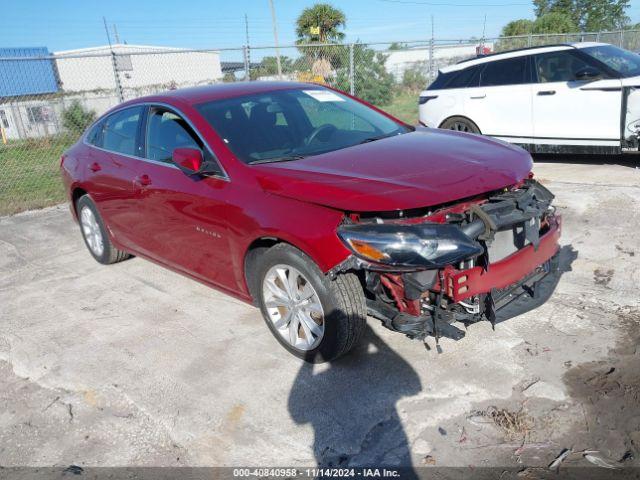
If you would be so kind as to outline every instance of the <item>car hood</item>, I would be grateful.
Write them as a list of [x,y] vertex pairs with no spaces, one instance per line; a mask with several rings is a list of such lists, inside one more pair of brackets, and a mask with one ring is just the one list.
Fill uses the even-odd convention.
[[519,147],[480,136],[442,130],[421,129],[416,131],[294,161],[253,166],[260,184],[266,192],[347,211],[362,212],[402,210],[438,205],[509,186],[525,178],[531,170],[532,164],[530,155]]

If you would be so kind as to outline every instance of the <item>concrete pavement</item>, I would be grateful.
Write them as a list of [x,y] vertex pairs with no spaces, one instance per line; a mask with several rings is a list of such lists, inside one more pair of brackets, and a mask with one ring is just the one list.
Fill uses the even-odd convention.
[[[538,163],[535,174],[557,195],[556,205],[565,218],[563,236],[568,270],[551,300],[538,309],[497,326],[494,333],[486,322],[470,327],[463,341],[442,340],[443,354],[384,329],[372,318],[362,346],[348,357],[331,365],[309,366],[285,352],[272,337],[256,309],[152,263],[136,258],[106,268],[92,260],[65,205],[0,219],[0,466],[75,465],[88,466],[161,465],[314,465],[318,462],[351,465],[378,463],[422,465],[429,456],[440,465],[505,465],[515,461],[508,436],[493,427],[470,422],[473,412],[489,405],[524,406],[536,425],[529,437],[531,460],[546,465],[562,446],[562,438],[581,418],[579,402],[571,397],[562,377],[571,366],[605,357],[620,338],[616,312],[619,307],[639,308],[640,256],[640,171],[623,165],[605,164]],[[543,421],[553,410],[556,420],[551,430]]]

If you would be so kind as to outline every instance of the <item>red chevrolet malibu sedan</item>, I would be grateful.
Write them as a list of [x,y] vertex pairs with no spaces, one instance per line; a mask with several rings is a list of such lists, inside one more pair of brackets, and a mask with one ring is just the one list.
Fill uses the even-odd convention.
[[387,328],[426,342],[428,336],[459,339],[465,334],[457,325],[511,316],[540,303],[556,277],[560,220],[551,204],[554,196],[533,178],[531,157],[520,148],[475,135],[432,129],[417,129],[350,95],[314,84],[252,82],[185,89],[129,101],[102,115],[62,157],[61,170],[73,212],[92,257],[106,265],[135,256],[144,257],[259,307],[272,334],[291,353],[312,362],[332,360],[353,349],[362,334],[367,314],[382,321]]

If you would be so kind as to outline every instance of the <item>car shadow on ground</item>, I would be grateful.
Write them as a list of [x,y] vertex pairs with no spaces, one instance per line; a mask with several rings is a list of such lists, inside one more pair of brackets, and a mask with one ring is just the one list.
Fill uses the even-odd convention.
[[597,155],[573,154],[532,154],[534,162],[547,163],[563,163],[593,165],[617,165],[630,168],[640,168],[640,154]]
[[293,420],[298,424],[310,424],[314,431],[313,449],[318,467],[355,467],[372,466],[403,467],[403,476],[411,476],[412,468],[410,447],[395,405],[401,398],[418,394],[422,388],[420,378],[412,366],[393,350],[367,326],[360,345],[347,356],[329,364],[316,365],[308,363],[302,365],[293,384],[288,401],[288,409]]
[[[367,326],[360,345],[347,356],[334,362],[316,365],[307,362],[302,365],[293,383],[288,400],[288,410],[293,420],[300,425],[310,424],[314,432],[313,449],[318,467],[360,467],[367,466],[403,468],[403,478],[415,476],[412,463],[411,450],[396,407],[398,401],[404,397],[417,395],[422,389],[421,380],[413,367],[392,349]],[[562,247],[557,257],[556,274],[548,276],[548,283],[535,302],[527,302],[530,307],[520,313],[533,309],[545,302],[552,294],[563,274],[571,270],[571,265],[579,254],[570,244]],[[498,319],[503,321],[516,315]]]

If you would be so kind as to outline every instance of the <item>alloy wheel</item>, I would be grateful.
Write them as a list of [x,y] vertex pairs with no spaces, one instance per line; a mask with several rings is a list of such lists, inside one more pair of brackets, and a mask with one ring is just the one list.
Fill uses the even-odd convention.
[[461,122],[455,121],[450,127],[451,131],[452,130],[463,132],[467,132],[467,133],[471,132],[471,130],[467,124],[463,122]]
[[325,326],[325,321],[323,308],[316,291],[306,277],[298,270],[290,265],[278,264],[268,270],[263,281],[263,297],[269,319],[281,337],[292,346],[299,350],[308,351],[318,346],[324,336]]
[[91,208],[84,206],[81,211],[80,220],[83,234],[88,246],[94,255],[98,257],[102,256],[104,249],[104,244],[101,230],[96,218]]

